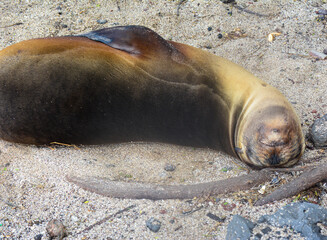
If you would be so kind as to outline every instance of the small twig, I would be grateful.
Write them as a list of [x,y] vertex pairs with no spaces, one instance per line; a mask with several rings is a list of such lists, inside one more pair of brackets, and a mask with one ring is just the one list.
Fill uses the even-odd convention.
[[67,180],[76,184],[86,190],[100,194],[105,196],[118,198],[141,199],[161,200],[164,199],[190,199],[201,196],[223,194],[249,189],[262,183],[270,179],[270,174],[264,170],[259,171],[255,171],[248,174],[218,181],[188,185],[161,185],[140,183],[128,182],[119,182],[110,180],[105,178],[91,177],[84,177],[66,176]]
[[181,5],[185,3],[187,0],[180,0],[177,5],[177,16],[179,16],[179,12]]
[[202,209],[204,207],[202,206],[201,206],[197,208],[196,209],[184,212],[181,213],[184,215],[188,215],[193,214],[193,213],[198,211]]
[[5,26],[1,26],[0,28],[5,28],[15,26],[21,25],[24,23],[20,22],[17,22],[19,23],[15,23],[10,25]]
[[241,7],[235,4],[232,6],[239,10],[244,12],[250,14],[260,17],[268,17],[272,15],[263,14],[251,11]]
[[77,145],[71,144],[69,144],[57,142],[51,142],[50,144],[60,145],[63,146],[72,147],[76,149],[76,150],[80,150],[81,149],[76,146]]
[[122,213],[130,210],[134,208],[135,207],[137,206],[135,205],[131,205],[127,207],[121,210],[120,210],[117,212],[108,216],[97,222],[91,225],[83,230],[77,233],[80,234],[90,230],[96,226],[100,225],[109,220],[112,218],[113,218]]
[[283,199],[297,194],[302,191],[307,189],[313,186],[317,183],[327,178],[327,164],[323,164],[316,166],[309,169],[303,172],[300,176],[296,178],[292,181],[282,186],[273,192],[259,200],[253,205],[257,206],[260,206],[274,201]]

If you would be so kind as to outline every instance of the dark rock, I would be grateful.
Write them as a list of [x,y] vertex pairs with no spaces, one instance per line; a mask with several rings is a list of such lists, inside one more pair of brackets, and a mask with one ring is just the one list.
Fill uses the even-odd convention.
[[49,222],[46,228],[48,235],[49,233],[50,238],[55,238],[61,240],[67,235],[64,225],[59,221],[55,219]]
[[146,221],[146,225],[150,230],[154,232],[158,232],[161,226],[161,222],[158,220],[152,217]]
[[226,4],[229,3],[234,3],[236,1],[234,0],[221,0],[221,2]]
[[327,237],[320,234],[321,230],[317,223],[327,224],[327,210],[315,204],[304,202],[296,202],[288,205],[279,210],[273,215],[265,215],[261,217],[258,222],[267,222],[273,226],[280,227],[287,226],[300,233],[308,239],[315,240],[327,239]]
[[316,147],[327,147],[327,114],[324,115],[324,116],[316,120],[315,121],[312,126],[310,134],[311,134],[311,138],[313,142]]
[[327,55],[327,48],[323,50],[323,53]]
[[219,40],[220,39],[224,36],[220,33],[218,35]]
[[207,29],[208,31],[212,31],[212,27],[208,27]]
[[256,235],[255,233],[254,239],[256,240],[260,240],[262,238],[262,234],[258,233]]
[[97,23],[102,24],[104,24],[108,22],[108,21],[104,19],[101,19],[97,20]]
[[41,240],[43,236],[43,234],[39,234],[35,236],[34,239],[35,240]]
[[260,231],[264,234],[266,234],[272,231],[273,230],[269,227],[267,227],[263,229]]
[[232,220],[231,221],[228,225],[227,231],[226,240],[244,239],[248,239],[251,237],[253,228],[255,227],[254,223],[244,218],[239,215],[234,215]]
[[169,171],[170,172],[175,170],[176,168],[176,166],[172,164],[166,164],[164,168],[165,171]]

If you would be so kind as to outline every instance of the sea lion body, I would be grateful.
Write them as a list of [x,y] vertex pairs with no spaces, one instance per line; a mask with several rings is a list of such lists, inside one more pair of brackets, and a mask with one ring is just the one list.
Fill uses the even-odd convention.
[[278,90],[260,80],[241,67],[227,60],[190,46],[165,40],[149,29],[137,26],[104,29],[78,36],[72,36],[29,40],[15,44],[0,51],[0,137],[8,141],[31,144],[45,144],[55,141],[79,144],[95,144],[130,141],[155,141],[216,149],[237,157],[248,164],[259,167],[272,166],[288,166],[294,164],[302,155],[304,147],[302,134],[299,121],[291,105]]

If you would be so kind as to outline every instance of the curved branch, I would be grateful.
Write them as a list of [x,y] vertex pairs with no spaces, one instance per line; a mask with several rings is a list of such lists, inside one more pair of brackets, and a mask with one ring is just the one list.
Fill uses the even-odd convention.
[[86,190],[100,194],[105,196],[118,198],[141,199],[161,200],[164,199],[190,199],[196,197],[207,195],[213,195],[234,192],[242,190],[246,190],[270,179],[270,174],[265,170],[250,172],[249,174],[213,182],[193,184],[189,185],[161,185],[130,182],[122,182],[112,181],[106,178],[90,177],[84,177],[66,176],[66,179],[71,182],[76,184]]

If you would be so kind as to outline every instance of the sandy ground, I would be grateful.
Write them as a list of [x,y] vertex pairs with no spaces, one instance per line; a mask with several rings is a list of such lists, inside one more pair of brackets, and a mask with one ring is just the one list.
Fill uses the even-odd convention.
[[[213,198],[188,201],[173,200],[165,201],[135,200],[122,200],[109,198],[87,192],[65,180],[65,174],[101,176],[124,181],[138,181],[168,184],[204,182],[227,178],[246,173],[234,163],[235,159],[215,151],[152,143],[131,143],[103,146],[83,146],[79,149],[64,147],[55,148],[27,146],[0,141],[0,239],[31,239],[40,234],[47,238],[45,227],[50,220],[58,218],[66,227],[70,239],[225,239],[228,224],[233,214],[239,214],[255,221],[263,214],[269,214],[295,199],[291,198],[261,207],[253,207],[250,202],[258,196],[257,189],[251,191],[224,196],[219,196],[220,200]],[[259,16],[235,9],[217,0],[187,0],[181,6],[177,17],[177,1],[133,0],[102,1],[98,0],[64,1],[1,0],[0,5],[0,49],[26,39],[83,33],[92,30],[119,25],[143,25],[151,28],[167,39],[192,45],[229,59],[241,65],[270,84],[280,89],[294,106],[301,120],[305,135],[315,118],[327,113],[327,61],[316,61],[307,54],[311,50],[322,51],[327,48],[327,35],[326,20],[317,22],[315,10],[327,8],[326,1],[321,0],[309,1],[238,1],[238,5],[246,9],[269,16]],[[79,232],[96,222],[130,205],[137,205],[134,208],[82,233]],[[162,222],[160,231],[155,233],[146,228],[145,223],[151,216]],[[325,150],[307,150],[302,159],[324,156]],[[227,219],[221,225],[205,215],[209,212]],[[177,166],[175,172],[165,172],[164,167],[168,162]],[[272,32],[282,33],[272,42],[267,42],[267,35]],[[223,209],[223,202],[233,203],[237,206],[230,211]],[[327,208],[327,195],[322,193],[319,204]],[[221,170],[225,167],[233,167],[228,173]],[[106,24],[99,24],[96,20],[108,20]],[[286,174],[279,179],[292,177]],[[184,213],[192,210],[198,210],[189,214]],[[296,239],[299,235],[294,235],[290,239]],[[224,38],[217,38],[220,32]],[[309,196],[310,192],[302,195]]]

